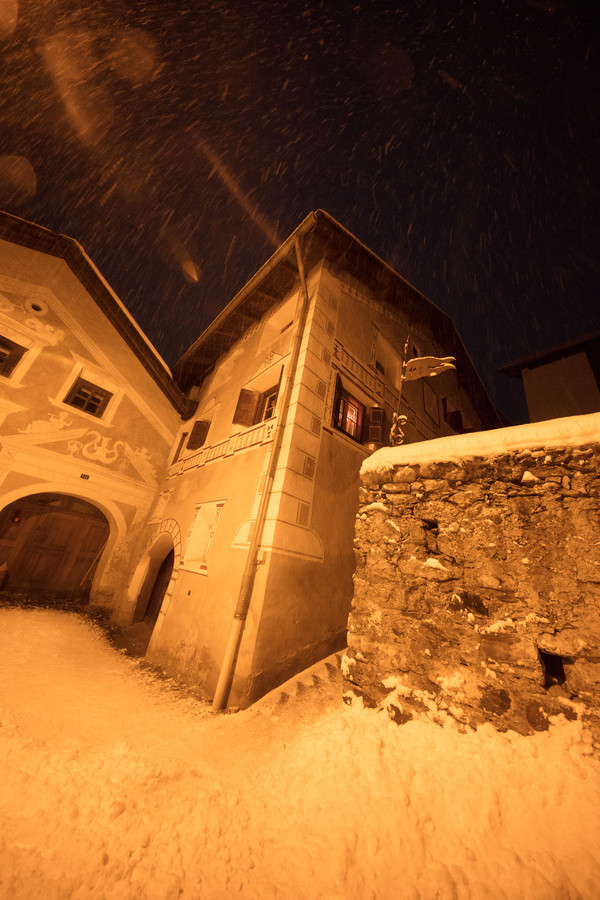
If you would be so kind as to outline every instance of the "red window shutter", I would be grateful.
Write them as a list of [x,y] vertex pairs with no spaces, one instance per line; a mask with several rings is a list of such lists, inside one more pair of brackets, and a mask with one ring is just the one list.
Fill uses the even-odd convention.
[[261,394],[257,391],[241,389],[233,418],[233,424],[240,424],[249,427],[255,423],[258,406]]
[[186,447],[190,450],[198,449],[204,445],[211,423],[207,420],[196,420],[193,427]]
[[368,437],[368,443],[385,443],[385,422],[386,418],[384,409],[380,407],[370,407],[369,412]]

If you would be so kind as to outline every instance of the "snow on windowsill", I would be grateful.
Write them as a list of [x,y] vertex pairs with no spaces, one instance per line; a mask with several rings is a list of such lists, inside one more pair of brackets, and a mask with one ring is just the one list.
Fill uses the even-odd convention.
[[567,417],[479,432],[444,437],[398,447],[388,447],[378,450],[363,462],[360,474],[374,473],[398,466],[446,461],[479,456],[492,456],[516,450],[549,449],[564,446],[579,446],[593,442],[600,442],[600,412],[586,415]]

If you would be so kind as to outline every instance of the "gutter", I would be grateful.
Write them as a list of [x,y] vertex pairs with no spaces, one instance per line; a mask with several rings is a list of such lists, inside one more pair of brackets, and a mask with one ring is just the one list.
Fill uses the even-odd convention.
[[[215,712],[223,710],[226,706],[232,684],[244,627],[249,609],[258,565],[258,552],[264,531],[268,506],[271,498],[285,430],[288,420],[291,397],[294,386],[301,346],[304,335],[310,300],[309,299],[304,268],[300,250],[300,238],[316,224],[316,217],[312,213],[292,235],[300,282],[300,291],[295,317],[297,323],[286,373],[286,380],[277,417],[277,424],[270,452],[264,486],[239,591],[237,604],[226,649],[219,676],[212,707]],[[280,262],[281,257],[276,254],[269,262],[273,266]],[[266,274],[261,269],[262,277]]]

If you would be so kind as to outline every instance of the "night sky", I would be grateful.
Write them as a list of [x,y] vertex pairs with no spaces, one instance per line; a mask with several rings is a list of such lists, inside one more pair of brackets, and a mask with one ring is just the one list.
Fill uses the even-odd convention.
[[567,0],[370,2],[204,0],[97,0],[88,8],[60,0],[0,0],[0,207],[77,239],[171,365],[310,210],[324,208],[453,318],[494,401],[513,422],[525,417],[519,386],[493,370],[504,363],[600,329],[598,230],[600,156],[598,4]]

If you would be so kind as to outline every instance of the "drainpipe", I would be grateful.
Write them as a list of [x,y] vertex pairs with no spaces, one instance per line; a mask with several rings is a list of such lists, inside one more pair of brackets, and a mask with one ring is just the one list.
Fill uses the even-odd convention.
[[275,430],[268,461],[268,466],[259,507],[251,537],[250,545],[238,596],[238,600],[212,706],[214,712],[225,708],[231,687],[243,631],[251,600],[258,564],[258,553],[264,530],[268,506],[272,493],[273,485],[288,417],[291,398],[309,306],[309,299],[303,263],[300,251],[300,239],[296,236],[294,244],[300,283],[300,291],[295,318],[297,323]]

